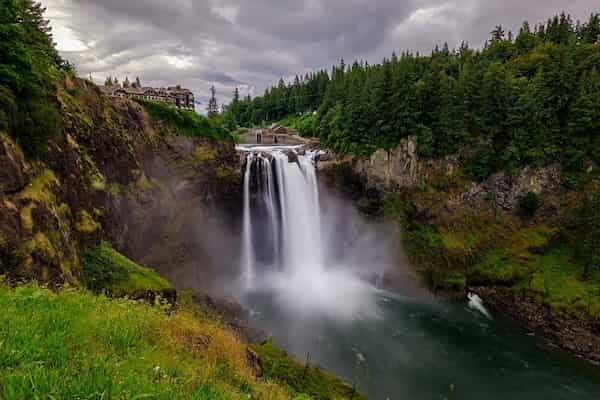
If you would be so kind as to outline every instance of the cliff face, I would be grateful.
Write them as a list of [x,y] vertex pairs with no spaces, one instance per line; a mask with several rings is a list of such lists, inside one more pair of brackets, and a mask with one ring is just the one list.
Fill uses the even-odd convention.
[[[151,243],[148,233],[156,223],[156,218],[183,222],[184,206],[173,203],[182,192],[189,191],[203,210],[221,210],[226,214],[232,211],[230,205],[236,201],[239,173],[233,144],[218,144],[208,139],[177,138],[167,135],[161,124],[150,119],[138,103],[121,99],[107,99],[93,84],[66,75],[59,84],[58,97],[65,129],[62,135],[49,144],[47,153],[38,160],[27,160],[16,143],[6,134],[0,132],[0,273],[14,279],[34,279],[56,285],[67,283],[77,285],[83,280],[80,266],[82,251],[97,245],[102,238],[111,240],[131,256],[139,256]],[[168,197],[172,200],[168,205],[164,203]]]
[[468,181],[462,173],[458,155],[433,160],[420,158],[417,152],[416,136],[402,139],[399,146],[390,151],[380,149],[367,158],[361,158],[349,156],[339,157],[332,153],[323,156],[318,168],[325,176],[337,180],[344,175],[346,180],[352,180],[348,173],[352,174],[361,184],[364,191],[375,190],[384,193],[393,193],[419,191],[429,183],[440,186],[457,184],[460,186],[445,200],[444,209],[451,210],[467,207],[477,209],[496,209],[503,212],[515,212],[521,199],[531,192],[548,199],[541,213],[549,215],[560,211],[560,203],[568,193],[561,185],[563,177],[560,168],[556,165],[536,169],[526,168],[515,174],[500,172],[481,182]]

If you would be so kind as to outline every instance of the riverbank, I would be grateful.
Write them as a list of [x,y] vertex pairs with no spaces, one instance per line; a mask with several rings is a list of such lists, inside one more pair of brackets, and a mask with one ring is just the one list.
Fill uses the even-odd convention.
[[508,317],[533,334],[543,340],[544,344],[551,348],[570,353],[597,366],[600,366],[600,322],[596,319],[587,318],[558,312],[551,307],[535,299],[531,293],[515,291],[508,288],[494,287],[473,287],[468,290],[478,294],[485,300],[485,305],[498,314]]

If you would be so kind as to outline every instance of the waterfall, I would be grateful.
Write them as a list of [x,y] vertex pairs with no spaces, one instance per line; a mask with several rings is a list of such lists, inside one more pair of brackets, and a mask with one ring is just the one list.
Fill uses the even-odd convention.
[[252,243],[251,217],[250,210],[250,185],[251,169],[250,167],[254,159],[253,154],[249,153],[246,159],[246,170],[244,176],[244,188],[243,233],[242,256],[242,264],[244,273],[246,280],[246,286],[247,288],[251,287],[253,280],[253,273],[254,255]]
[[261,147],[247,152],[244,179],[244,210],[242,252],[242,268],[248,289],[253,286],[255,276],[260,268],[291,273],[321,272],[324,267],[323,249],[320,219],[319,192],[315,166],[312,152],[298,152],[296,148],[287,148],[277,147],[269,148]]
[[[298,146],[267,146],[239,145],[237,149],[245,154],[242,253],[240,265],[240,276],[245,289],[242,294],[247,302],[254,296],[273,295],[276,304],[297,315],[324,313],[333,318],[351,319],[377,316],[376,290],[356,272],[362,269],[377,268],[366,253],[371,252],[374,261],[379,263],[379,251],[373,246],[358,245],[365,236],[365,232],[353,233],[347,230],[346,220],[355,214],[342,207],[343,203],[333,199],[329,194],[321,198],[315,160],[317,153]],[[343,261],[338,257],[339,246],[349,239],[355,246],[347,249]],[[335,226],[336,232],[324,231],[323,226]]]

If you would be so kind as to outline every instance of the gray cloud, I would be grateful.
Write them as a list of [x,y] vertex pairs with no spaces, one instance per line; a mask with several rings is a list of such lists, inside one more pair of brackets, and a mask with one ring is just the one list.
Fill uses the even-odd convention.
[[109,75],[141,77],[144,82],[155,85],[182,83],[194,90],[200,99],[206,99],[210,85],[215,85],[221,101],[228,101],[235,86],[239,86],[242,93],[260,94],[265,87],[276,83],[280,77],[288,78],[319,68],[328,68],[342,58],[349,62],[355,59],[377,62],[392,52],[406,50],[428,52],[436,45],[445,42],[456,48],[462,39],[477,47],[483,45],[493,27],[500,24],[516,32],[524,19],[536,24],[563,10],[572,15],[574,19],[586,19],[590,13],[600,11],[595,0],[317,0],[42,0],[54,27],[56,40],[64,56],[75,63],[81,75],[91,76],[99,82]]

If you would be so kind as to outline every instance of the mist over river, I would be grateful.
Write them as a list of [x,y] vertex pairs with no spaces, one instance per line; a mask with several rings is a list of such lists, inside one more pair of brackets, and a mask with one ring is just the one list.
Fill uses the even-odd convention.
[[263,147],[240,146],[246,157],[244,185],[244,223],[240,267],[240,281],[245,293],[242,300],[251,311],[251,324],[272,336],[274,342],[303,361],[309,356],[311,365],[319,365],[339,375],[371,399],[600,399],[600,372],[589,365],[562,354],[541,348],[539,341],[496,315],[490,315],[478,297],[462,302],[437,301],[416,295],[408,282],[394,293],[372,286],[368,278],[398,268],[398,251],[385,228],[364,223],[344,202],[319,184],[314,163],[317,152],[306,151],[298,146]]

